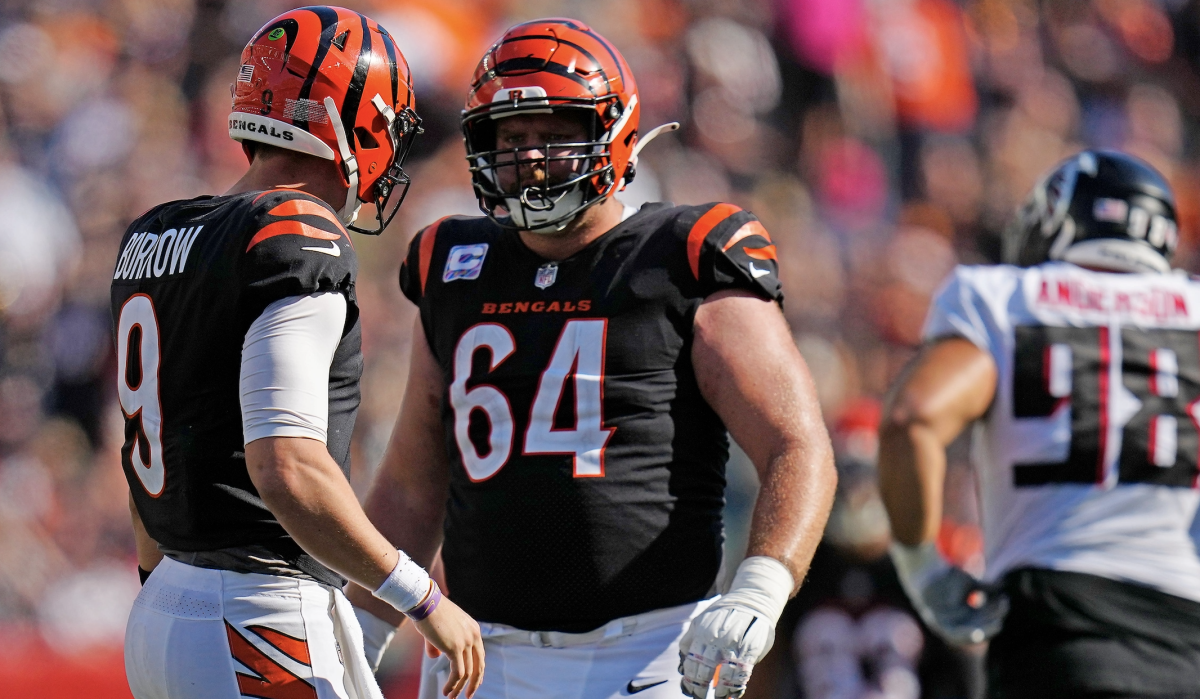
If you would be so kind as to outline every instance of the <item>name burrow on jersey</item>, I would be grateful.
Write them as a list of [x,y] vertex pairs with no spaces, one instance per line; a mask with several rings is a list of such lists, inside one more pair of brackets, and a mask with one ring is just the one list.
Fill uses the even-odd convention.
[[113,280],[135,280],[179,273],[183,272],[192,247],[203,226],[181,229],[169,229],[160,234],[144,232],[132,235],[119,257]]

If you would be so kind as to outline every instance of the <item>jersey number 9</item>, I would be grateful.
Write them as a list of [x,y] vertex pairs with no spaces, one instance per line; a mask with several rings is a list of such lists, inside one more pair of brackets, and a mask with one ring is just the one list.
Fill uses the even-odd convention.
[[149,495],[154,498],[160,496],[165,486],[165,471],[161,438],[162,418],[159,387],[160,347],[159,328],[153,303],[146,294],[135,294],[124,303],[120,313],[117,332],[119,401],[125,418],[126,436],[122,457],[127,461]]

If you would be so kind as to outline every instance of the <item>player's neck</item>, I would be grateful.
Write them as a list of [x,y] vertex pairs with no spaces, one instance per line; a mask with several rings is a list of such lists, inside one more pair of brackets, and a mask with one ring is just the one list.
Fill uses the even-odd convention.
[[264,191],[272,189],[293,189],[311,194],[330,205],[335,211],[341,209],[345,204],[347,188],[339,175],[333,162],[299,153],[273,153],[269,155],[255,157],[246,173],[224,194],[229,195],[253,191]]
[[564,260],[579,251],[606,233],[621,222],[624,209],[623,204],[614,198],[610,198],[584,211],[578,216],[559,233],[550,235],[519,231],[520,239],[530,250],[542,257],[552,260]]

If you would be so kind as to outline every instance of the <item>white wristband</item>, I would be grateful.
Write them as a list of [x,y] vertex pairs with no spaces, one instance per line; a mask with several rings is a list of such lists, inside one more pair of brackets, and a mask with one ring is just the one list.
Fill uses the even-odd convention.
[[399,559],[396,565],[388,577],[372,595],[388,603],[401,612],[406,612],[418,606],[430,592],[431,578],[425,570],[413,561],[402,551],[398,551]]
[[769,618],[773,625],[777,622],[794,588],[794,580],[789,570],[776,559],[766,556],[753,556],[742,561],[737,570],[729,591],[721,600],[722,606],[731,603],[741,604]]

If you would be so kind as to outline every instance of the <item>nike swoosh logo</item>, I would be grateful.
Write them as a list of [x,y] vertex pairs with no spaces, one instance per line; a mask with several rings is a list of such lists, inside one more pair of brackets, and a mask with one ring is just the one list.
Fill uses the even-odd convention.
[[756,279],[770,274],[770,270],[758,269],[752,261],[749,265],[749,270],[752,277]]
[[303,247],[302,250],[324,253],[334,257],[338,257],[342,254],[340,248],[336,241],[330,242],[331,248],[311,247]]
[[636,685],[631,680],[627,685],[625,689],[627,694],[632,695],[666,683],[667,679],[650,684]]

